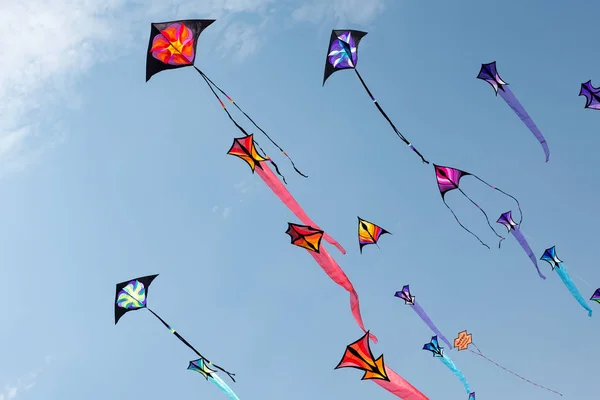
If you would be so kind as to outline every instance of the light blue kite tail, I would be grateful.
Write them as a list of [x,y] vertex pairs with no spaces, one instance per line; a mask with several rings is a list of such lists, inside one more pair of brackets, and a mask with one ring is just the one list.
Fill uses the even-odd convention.
[[433,323],[422,307],[415,301],[412,307],[413,309],[425,323],[438,337],[440,339],[448,346],[447,351],[451,350],[453,347],[452,345],[446,338]]
[[443,356],[439,358],[460,380],[463,384],[466,390],[467,394],[471,394],[471,390],[467,381],[465,377],[462,373],[456,366],[453,361],[444,354]]
[[547,142],[545,138],[539,129],[524,108],[520,103],[512,92],[506,85],[501,88],[504,90],[499,90],[498,92],[505,101],[513,110],[534,135],[539,142],[542,146],[545,154],[546,162],[548,162],[550,157],[550,153],[549,148]]
[[228,386],[226,382],[222,380],[220,376],[219,377],[216,373],[212,373],[208,378],[211,382],[215,383],[221,390],[227,394],[230,399],[235,400],[239,400],[238,396],[234,393],[232,389]]
[[577,300],[580,305],[588,311],[588,316],[591,317],[592,315],[592,310],[586,302],[561,262],[557,266],[555,269],[557,273],[567,288],[575,299]]

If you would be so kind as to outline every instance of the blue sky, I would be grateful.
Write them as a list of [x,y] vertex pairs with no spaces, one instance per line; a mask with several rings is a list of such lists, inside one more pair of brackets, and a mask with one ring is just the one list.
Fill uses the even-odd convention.
[[[149,305],[213,361],[238,374],[234,389],[242,399],[391,399],[395,397],[350,369],[333,370],[348,344],[362,336],[349,311],[347,293],[332,282],[306,252],[289,244],[287,222],[298,222],[243,161],[224,154],[239,135],[193,69],[161,73],[145,84],[145,56],[150,22],[181,18],[217,18],[217,22],[202,34],[196,63],[232,96],[289,153],[309,179],[299,178],[259,133],[256,138],[275,157],[288,180],[290,190],[312,218],[348,249],[348,255],[331,252],[357,287],[366,324],[381,340],[372,351],[432,399],[467,399],[461,384],[443,365],[421,349],[433,334],[393,293],[406,284],[448,338],[467,328],[478,346],[491,358],[538,383],[562,392],[567,400],[596,398],[599,385],[589,378],[600,353],[596,344],[597,315],[590,319],[545,262],[541,267],[549,279],[542,281],[513,237],[508,237],[501,250],[484,248],[457,225],[439,197],[432,168],[425,166],[393,134],[351,72],[338,72],[321,88],[326,47],[331,28],[355,28],[370,32],[360,44],[359,71],[400,130],[430,161],[467,170],[519,198],[524,210],[523,230],[537,256],[553,244],[586,299],[600,283],[596,265],[598,187],[593,165],[600,142],[596,133],[600,113],[584,109],[585,98],[577,96],[581,82],[600,84],[595,24],[580,22],[600,11],[597,2],[580,0],[562,4],[538,0],[435,2],[369,0],[293,1],[247,0],[213,1],[33,1],[0,5],[1,44],[8,61],[0,65],[0,222],[1,281],[0,302],[0,400],[143,398],[225,398],[222,392],[185,368],[194,355],[145,311],[130,313],[115,327],[112,306],[116,282],[160,272],[150,291]],[[525,383],[468,352],[449,353],[481,400],[553,399],[557,396]],[[475,78],[481,64],[495,60],[502,76],[542,130],[550,144],[551,160],[546,165],[540,144],[490,86]],[[488,211],[492,222],[514,203],[477,182],[464,180],[463,188]],[[480,214],[455,192],[446,198],[466,224],[491,244],[496,242]],[[393,233],[358,255],[356,215],[377,223]]]

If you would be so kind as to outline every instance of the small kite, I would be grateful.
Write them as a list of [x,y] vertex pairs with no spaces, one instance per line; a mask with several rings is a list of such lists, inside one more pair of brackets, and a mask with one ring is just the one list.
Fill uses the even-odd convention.
[[[147,55],[146,70],[146,83],[154,75],[162,71],[190,66],[194,68],[204,80],[233,124],[246,136],[249,136],[246,131],[233,117],[215,90],[215,88],[223,95],[259,130],[264,134],[271,143],[287,157],[296,172],[302,176],[307,177],[298,170],[289,156],[263,129],[259,127],[249,115],[244,112],[234,100],[230,97],[194,64],[197,53],[197,45],[200,34],[216,20],[212,19],[188,19],[156,23],[152,23]],[[278,172],[277,166],[270,158],[269,160]],[[259,147],[263,153],[265,152]]]
[[[260,156],[256,150],[254,138],[252,134],[244,137],[234,139],[233,143],[227,154],[238,157],[246,162],[250,167],[253,173],[256,172],[265,183],[273,192],[296,216],[304,224],[313,226],[319,228],[309,217],[300,205],[293,197],[286,187],[275,175],[265,162],[267,158]],[[329,243],[335,246],[342,254],[346,253],[345,249],[336,241],[324,232],[324,239]]]
[[444,348],[439,346],[438,340],[437,336],[432,336],[431,341],[423,346],[423,350],[429,351],[433,353],[433,357],[438,357],[442,363],[446,365],[459,379],[463,384],[466,390],[467,395],[471,393],[471,390],[467,381],[463,374],[456,366],[452,360],[445,354],[443,350]]
[[[367,33],[362,31],[343,29],[345,30],[333,30],[330,38],[326,60],[323,84],[334,73],[340,70],[353,69],[358,77],[367,93],[377,108],[390,125],[399,138],[417,154],[425,164],[430,164],[420,152],[402,135],[374,97],[356,67],[358,59],[358,46],[361,40]],[[445,193],[452,190],[457,189],[487,217],[485,211],[464,193],[459,186],[460,177],[468,175],[473,176],[488,186],[510,197],[519,204],[516,198],[484,181],[480,178],[474,175],[455,168],[439,166],[434,164],[436,177],[439,189],[444,203],[450,210],[461,227],[479,240],[481,244],[489,248],[481,239],[462,224],[454,212],[445,201]],[[502,242],[503,238],[496,232],[488,220],[488,225],[496,235]]]
[[520,222],[516,223],[512,218],[511,210],[507,212],[502,214],[496,222],[503,225],[507,228],[508,232],[511,232],[535,266],[538,273],[539,277],[545,280],[546,278],[541,272],[537,263],[537,260],[526,239],[520,229]]
[[452,346],[448,340],[439,330],[434,324],[430,318],[424,310],[415,300],[415,296],[412,295],[409,288],[409,285],[404,285],[401,291],[397,291],[394,296],[399,298],[405,301],[405,304],[410,306],[432,331],[433,331],[451,350]]
[[[152,314],[172,333],[184,344],[194,352],[204,363],[225,373],[235,382],[234,374],[227,371],[217,365],[212,363],[197,350],[173,328],[168,324],[157,314],[147,306],[147,298],[149,287],[158,274],[146,276],[122,282],[116,285],[115,306],[115,326],[122,316],[128,312],[142,309],[146,309]],[[238,397],[232,397],[234,400]],[[213,382],[217,382],[213,378]],[[222,386],[218,385],[224,390]]]
[[500,93],[500,95],[513,110],[522,121],[530,130],[541,144],[543,148],[547,163],[549,160],[550,154],[547,142],[543,135],[527,112],[509,88],[507,83],[502,80],[499,75],[496,68],[496,63],[495,61],[488,64],[482,64],[480,71],[477,78],[485,81],[493,87],[496,94]]
[[590,299],[592,301],[597,301],[595,302],[600,303],[600,288],[598,288],[594,293]]
[[216,371],[209,368],[206,363],[205,359],[201,358],[189,362],[188,369],[199,373],[203,375],[207,380],[212,382],[228,395],[230,399],[235,400],[239,400],[239,398],[221,377],[217,375]]
[[[562,396],[562,394],[558,392],[538,384],[523,377],[497,363],[484,355],[478,347],[473,343],[472,338],[472,334],[468,334],[466,330],[459,333],[457,338],[454,341],[454,347],[458,348],[458,351],[467,350],[474,354],[478,355],[487,361],[517,377],[533,385],[546,390]],[[470,345],[474,346],[477,351],[472,350],[467,348]],[[473,397],[474,399],[474,392]]]
[[579,96],[586,96],[586,104],[584,108],[594,109],[596,110],[600,110],[600,88],[596,88],[591,84],[591,80],[581,84],[581,88]]
[[471,392],[469,395],[469,396],[468,400],[476,400],[475,393],[476,392]]
[[426,396],[390,368],[384,364],[383,355],[376,359],[374,357],[369,342],[369,332],[367,331],[360,339],[355,342],[348,345],[342,359],[334,369],[347,368],[353,368],[365,371],[362,380],[371,380],[380,386],[403,400],[429,400]]
[[[355,320],[361,329],[366,332],[362,318],[360,308],[359,297],[351,282],[343,270],[337,263],[329,253],[326,248],[321,246],[321,242],[324,234],[322,230],[306,225],[299,225],[288,222],[288,228],[285,233],[289,235],[291,239],[291,244],[306,249],[315,260],[332,280],[349,292],[350,296],[350,305],[352,314]],[[370,334],[372,340],[377,344],[377,338],[372,334]]]
[[358,227],[359,247],[361,255],[364,246],[371,244],[375,244],[379,247],[377,243],[382,234],[392,234],[379,226],[358,217]]
[[573,281],[569,275],[561,260],[557,256],[555,246],[553,246],[545,250],[540,260],[548,262],[551,266],[552,270],[555,270],[569,291],[572,295],[582,307],[588,311],[588,316],[591,317],[592,315],[592,310],[586,302]]

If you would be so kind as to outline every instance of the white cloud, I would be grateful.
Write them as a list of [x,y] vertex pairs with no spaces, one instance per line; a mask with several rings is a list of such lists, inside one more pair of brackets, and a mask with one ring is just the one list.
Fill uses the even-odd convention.
[[[235,51],[235,58],[239,61],[256,50],[260,44],[259,27],[235,22],[228,29],[227,22],[231,13],[264,13],[274,0],[150,0],[29,0],[25,2],[0,1],[0,45],[4,58],[0,66],[0,175],[15,169],[19,169],[36,160],[42,152],[64,138],[64,127],[55,126],[61,122],[54,115],[59,108],[78,108],[82,102],[77,96],[76,81],[94,65],[117,57],[129,51],[134,33],[140,23],[189,15],[195,17],[206,15],[212,18],[222,18],[220,29],[226,32],[221,48],[225,53]],[[236,33],[241,36],[236,40]]]
[[231,213],[231,210],[233,210],[229,207],[225,207],[222,213],[222,217],[225,219],[227,219]]
[[338,28],[350,28],[352,27],[340,26],[346,24],[359,24],[364,25],[369,23],[379,14],[384,10],[385,0],[312,0],[295,9],[292,13],[292,17],[296,20],[316,23],[329,22],[333,22]]

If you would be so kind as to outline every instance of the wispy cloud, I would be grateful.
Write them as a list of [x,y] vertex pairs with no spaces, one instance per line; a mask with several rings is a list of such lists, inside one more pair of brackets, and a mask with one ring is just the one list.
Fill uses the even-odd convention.
[[[223,52],[235,52],[235,59],[240,60],[254,52],[260,45],[260,23],[252,26],[229,20],[237,13],[251,13],[263,15],[274,0],[185,0],[177,2],[158,0],[29,0],[25,2],[0,1],[0,47],[6,56],[5,62],[0,63],[0,175],[12,170],[22,168],[35,161],[41,153],[64,138],[64,128],[54,115],[58,107],[77,109],[81,104],[81,99],[77,97],[76,81],[96,64],[115,58],[129,51],[137,22],[157,20],[184,15],[196,16],[201,13],[214,18],[223,17],[222,28],[226,33],[220,46]],[[121,46],[109,46],[117,40]]]
[[385,6],[385,0],[314,0],[306,2],[292,12],[292,16],[295,20],[311,22],[318,24],[327,21],[331,21],[337,25],[350,24],[359,24],[364,25],[369,23],[383,11]]
[[[28,391],[34,387],[36,383],[35,381],[39,374],[43,372],[43,368],[38,368],[37,370],[30,372],[24,376],[18,379],[16,383],[11,385],[6,385],[3,391],[0,392],[0,400],[10,400],[16,397],[19,392]],[[51,361],[52,356],[46,356],[45,359],[46,365],[49,365]]]
[[[227,219],[230,215],[232,211],[232,208],[230,207],[224,207],[221,212],[221,215],[223,219]],[[219,206],[215,206],[212,208],[212,212],[215,213],[219,211],[220,207]]]

